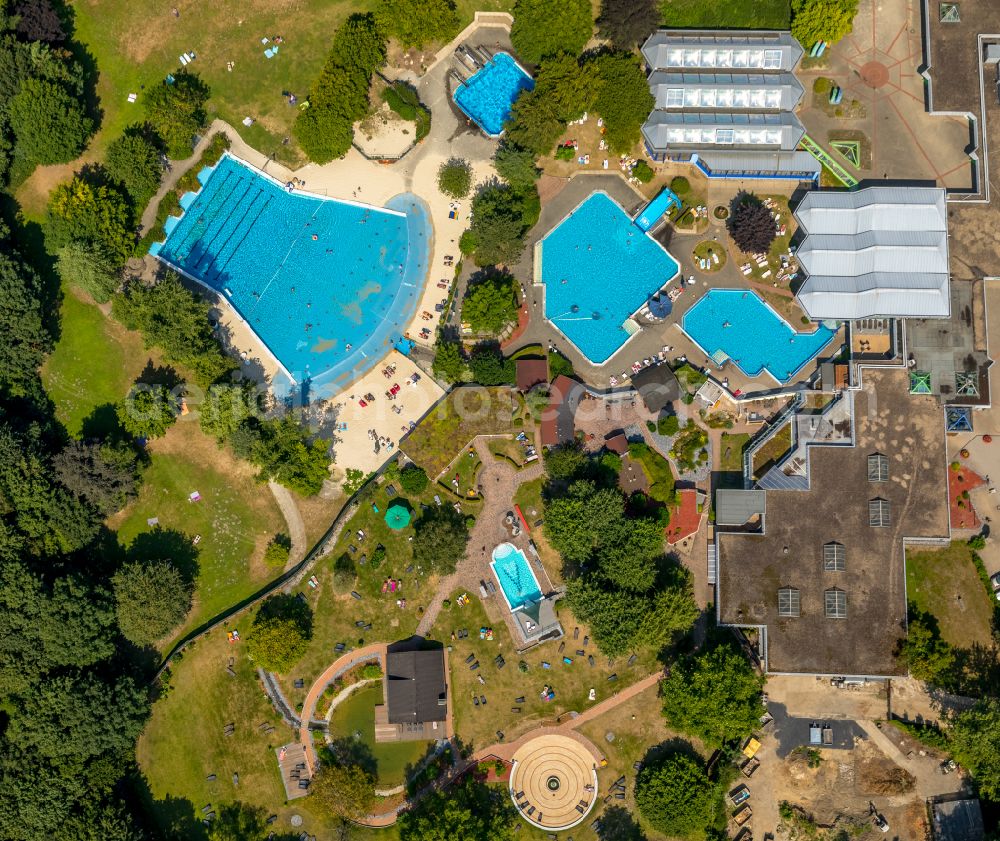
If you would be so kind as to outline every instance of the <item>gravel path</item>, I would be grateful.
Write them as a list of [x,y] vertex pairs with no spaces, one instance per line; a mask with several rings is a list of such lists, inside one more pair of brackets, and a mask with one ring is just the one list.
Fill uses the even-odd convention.
[[291,542],[291,547],[288,561],[285,566],[285,570],[291,569],[304,558],[307,550],[305,526],[298,507],[289,491],[283,486],[273,481],[269,481],[268,486],[285,520]]

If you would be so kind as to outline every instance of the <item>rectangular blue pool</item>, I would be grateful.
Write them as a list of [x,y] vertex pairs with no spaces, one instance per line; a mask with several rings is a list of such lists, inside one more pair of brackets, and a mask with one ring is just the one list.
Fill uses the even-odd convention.
[[353,378],[379,361],[400,338],[415,309],[427,271],[430,240],[428,212],[416,196],[400,195],[381,208],[293,191],[227,153],[212,171],[202,174],[203,189],[191,198],[182,218],[174,224],[156,256],[226,299],[295,383],[334,383]]
[[678,275],[678,263],[656,240],[644,233],[607,193],[599,191],[590,195],[541,240],[541,278],[545,288],[545,315],[594,365],[604,364],[628,339],[629,335],[622,326],[648,299]]
[[721,351],[747,376],[759,376],[764,370],[779,383],[787,382],[834,338],[836,332],[821,324],[814,332],[797,332],[754,292],[735,289],[714,289],[707,292],[683,317],[682,326],[685,333],[711,358]]
[[453,97],[457,105],[491,137],[497,137],[501,135],[505,123],[509,117],[514,103],[523,90],[532,91],[535,85],[533,78],[507,53],[499,52],[486,64],[455,90]]
[[512,612],[520,609],[530,602],[538,602],[542,595],[536,578],[525,555],[511,543],[505,543],[496,547],[493,551],[490,565],[499,584],[509,608]]

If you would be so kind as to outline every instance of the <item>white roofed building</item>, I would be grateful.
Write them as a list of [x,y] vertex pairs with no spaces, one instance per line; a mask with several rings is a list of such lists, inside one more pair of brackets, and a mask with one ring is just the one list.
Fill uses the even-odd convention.
[[945,189],[932,187],[871,187],[853,192],[809,191],[794,213],[805,236],[796,252],[799,262],[808,276],[798,292],[799,301],[810,318],[848,320],[875,317],[949,317],[950,311],[948,234]]

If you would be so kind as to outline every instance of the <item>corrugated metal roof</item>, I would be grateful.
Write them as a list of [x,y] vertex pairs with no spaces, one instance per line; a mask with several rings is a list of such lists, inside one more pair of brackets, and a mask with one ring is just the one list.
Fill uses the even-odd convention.
[[699,152],[699,158],[710,171],[719,173],[734,172],[805,173],[811,176],[820,173],[821,166],[810,153],[802,151],[728,151],[712,149]]
[[945,190],[937,188],[874,187],[852,192],[813,191],[807,194],[794,213],[806,235],[796,254],[808,276],[797,296],[811,318],[855,319],[869,317],[945,317],[950,314],[949,263]]
[[715,506],[716,524],[724,526],[742,526],[755,516],[763,516],[765,512],[766,495],[763,490],[719,489],[716,492]]

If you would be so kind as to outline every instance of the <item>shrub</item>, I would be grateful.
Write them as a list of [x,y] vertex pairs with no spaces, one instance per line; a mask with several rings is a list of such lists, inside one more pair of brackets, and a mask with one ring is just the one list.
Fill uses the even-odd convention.
[[670,188],[677,196],[682,198],[690,193],[690,184],[688,178],[681,176],[675,176],[670,183]]
[[409,464],[401,471],[399,480],[401,486],[406,493],[413,495],[419,495],[428,487],[429,480],[425,470],[421,467],[414,464]]
[[264,562],[268,567],[279,569],[284,567],[290,557],[291,541],[286,534],[278,534],[269,542],[265,550],[264,557]]
[[360,678],[364,680],[369,680],[381,678],[383,675],[383,671],[381,667],[378,663],[367,663],[361,667],[359,674]]
[[379,544],[373,551],[368,563],[371,569],[378,569],[386,558],[386,550],[383,545]]
[[556,351],[550,350],[548,353],[548,359],[550,375],[553,379],[561,375],[569,377],[573,377],[575,373],[573,366],[569,359]]
[[510,35],[513,46],[519,55],[529,62],[537,64],[547,57],[562,53],[578,56],[593,32],[593,16],[590,0],[566,0],[556,3],[551,0],[517,0],[513,9],[514,19]]
[[655,428],[659,434],[667,437],[675,435],[679,430],[679,418],[675,415],[669,415],[659,419]]
[[830,93],[833,83],[831,79],[823,76],[816,78],[813,84],[813,92],[819,95],[826,95]]
[[438,171],[438,186],[442,193],[456,199],[465,198],[469,193],[472,182],[472,168],[468,161],[456,157],[452,157],[443,163]]
[[632,169],[633,176],[643,183],[647,183],[651,181],[656,173],[654,171],[645,160],[639,160]]
[[269,597],[263,602],[252,624],[247,641],[248,653],[256,664],[269,671],[287,673],[305,652],[312,634],[312,611],[302,600],[286,594]]

